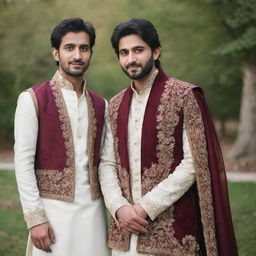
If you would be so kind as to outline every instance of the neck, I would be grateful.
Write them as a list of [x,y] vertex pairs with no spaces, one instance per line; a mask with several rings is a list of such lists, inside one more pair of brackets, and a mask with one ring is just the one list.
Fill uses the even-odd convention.
[[76,77],[72,76],[69,75],[64,72],[60,69],[59,71],[62,76],[70,82],[72,83],[74,90],[77,94],[79,96],[81,96],[83,89],[83,76]]
[[142,78],[138,80],[133,80],[134,87],[137,92],[140,93],[140,90],[141,92],[143,88],[146,80],[148,80],[152,75],[156,69],[156,67],[153,67],[151,71],[147,75]]

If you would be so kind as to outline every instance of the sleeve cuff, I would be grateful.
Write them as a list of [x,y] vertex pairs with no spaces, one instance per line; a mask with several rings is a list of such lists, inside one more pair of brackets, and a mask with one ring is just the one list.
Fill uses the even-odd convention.
[[157,205],[153,205],[155,204],[148,198],[146,197],[148,196],[145,196],[139,200],[138,203],[146,212],[152,221],[159,215],[159,210]]
[[36,208],[35,210],[32,210],[26,213],[24,213],[24,218],[26,222],[28,230],[29,229],[33,227],[43,223],[48,222],[48,220],[45,212],[44,209],[40,208]]
[[108,206],[110,207],[108,208],[113,218],[116,220],[116,211],[121,207],[127,205],[132,205],[124,198],[123,198],[117,201],[115,200],[114,199],[111,205],[112,206]]

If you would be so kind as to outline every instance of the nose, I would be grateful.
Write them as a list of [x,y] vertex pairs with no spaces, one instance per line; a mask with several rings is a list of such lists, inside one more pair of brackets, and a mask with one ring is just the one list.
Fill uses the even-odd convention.
[[132,52],[130,52],[128,56],[128,64],[135,62],[136,62],[136,55]]
[[81,58],[81,53],[79,48],[76,48],[73,53],[73,58],[76,60],[80,60]]

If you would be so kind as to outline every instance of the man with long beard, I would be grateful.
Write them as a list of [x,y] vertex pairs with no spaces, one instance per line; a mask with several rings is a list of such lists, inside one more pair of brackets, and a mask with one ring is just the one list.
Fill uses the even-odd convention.
[[194,256],[198,255],[217,256],[238,256],[229,205],[225,172],[221,153],[214,128],[201,89],[191,84],[167,76],[161,68],[159,59],[161,50],[161,46],[157,32],[150,21],[143,19],[132,19],[119,25],[115,28],[111,40],[121,66],[127,76],[132,79],[131,85],[111,99],[109,105],[109,123],[104,150],[101,158],[100,173],[100,180],[105,202],[112,216],[112,222],[110,226],[108,243],[112,249],[112,256],[160,255],[165,256]]
[[22,93],[19,97],[15,117],[15,168],[18,187],[25,220],[30,233],[26,256],[42,256],[46,255],[59,256],[83,256],[88,255],[93,256],[108,255],[108,249],[106,243],[106,230],[105,213],[103,201],[100,197],[100,191],[97,173],[100,155],[101,142],[104,135],[105,103],[104,99],[87,88],[86,82],[83,76],[89,65],[95,40],[95,31],[92,25],[78,18],[72,18],[63,21],[55,27],[51,35],[52,54],[58,66],[58,70],[51,80],[35,86]]

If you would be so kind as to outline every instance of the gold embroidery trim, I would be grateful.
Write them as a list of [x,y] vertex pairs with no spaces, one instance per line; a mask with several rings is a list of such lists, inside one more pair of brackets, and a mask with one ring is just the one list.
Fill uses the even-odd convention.
[[36,208],[36,209],[30,211],[24,214],[24,218],[26,222],[27,226],[28,230],[29,229],[37,225],[47,222],[48,220],[45,212],[44,209],[40,208]]
[[188,93],[187,98],[184,102],[185,103],[184,110],[184,114],[185,126],[187,131],[196,172],[196,182],[199,196],[199,200],[203,230],[207,254],[213,256],[218,256],[217,243],[215,233],[215,222],[213,204],[213,198],[211,188],[211,180],[208,163],[208,155],[206,142],[205,131],[201,112],[196,100],[192,91]]
[[[60,87],[64,89],[73,91],[74,89],[73,85],[70,81],[66,79],[60,74],[59,70],[57,70],[54,75],[52,79],[53,80],[58,81],[58,83],[60,86]],[[86,86],[86,81],[84,78],[84,85],[83,87],[85,90]]]
[[72,193],[73,175],[71,174],[75,171],[69,168],[64,168],[64,170],[49,170],[37,169],[36,172],[37,184],[39,189],[40,195],[42,198],[53,199],[57,200],[68,201],[70,202],[74,200],[74,197]]
[[[150,77],[143,82],[142,83],[143,87],[141,92],[139,93],[141,94],[148,88],[152,87],[153,84],[155,79],[159,72],[157,68]],[[136,92],[137,93],[134,87],[133,80],[131,83],[131,89],[134,91],[132,92]]]
[[[152,164],[151,168],[144,170],[143,176],[147,170],[145,179],[142,183],[144,193],[150,190],[162,180],[166,178],[169,174],[169,169],[173,161],[173,152],[175,143],[174,136],[174,130],[179,121],[178,111],[181,110],[183,104],[182,97],[187,91],[191,89],[191,85],[187,84],[181,84],[182,82],[175,79],[170,79],[166,82],[164,91],[160,100],[160,104],[158,110],[157,121],[158,139],[157,152],[158,164]],[[149,225],[147,233],[139,236],[137,250],[141,253],[147,253],[161,255],[188,256],[195,256],[199,248],[196,238],[191,235],[187,235],[180,241],[173,236],[175,232],[172,225],[174,221],[173,211],[173,207],[171,207],[161,214]],[[127,170],[121,168],[120,157],[118,153],[117,123],[119,107],[124,95],[124,91],[123,91],[111,100],[109,109],[110,123],[114,138],[114,145],[118,167],[120,183],[124,180],[128,180],[128,184],[120,184],[127,199],[129,195],[129,177],[126,176]],[[109,236],[109,241],[108,243],[111,248],[127,251],[129,248],[130,235],[122,230],[115,221],[112,221]]]
[[[70,198],[74,199],[75,185],[75,168],[74,147],[73,141],[72,130],[70,120],[68,114],[67,108],[60,88],[59,81],[54,78],[50,81],[50,83],[55,100],[59,115],[59,119],[61,123],[61,128],[63,135],[64,140],[64,144],[66,151],[66,168],[64,168],[63,172],[66,179],[66,184],[68,188],[65,193],[68,193]],[[56,196],[56,200],[58,195],[54,195],[52,196],[54,197]]]
[[[158,108],[157,123],[157,135],[158,141],[157,148],[157,156],[158,162],[153,164],[150,168],[145,168],[143,172],[142,181],[142,194],[144,195],[163,180],[169,176],[171,166],[174,160],[173,153],[174,155],[175,141],[174,132],[179,120],[178,112],[182,109],[183,101],[182,95],[192,88],[190,85],[184,85],[178,80],[171,78],[166,81],[165,87],[160,99],[160,104]],[[173,229],[174,217],[173,212],[175,207],[171,206],[171,207],[158,216],[149,226],[146,234],[139,236],[138,245],[139,252],[144,253],[179,256],[195,255],[199,248],[198,244],[195,237],[191,235],[187,235],[180,241],[174,236],[175,230]]]
[[[173,213],[175,208],[172,205],[168,210],[164,212],[157,217],[157,221],[152,222],[152,224],[148,227],[148,231],[145,235],[139,236],[138,247],[138,251],[141,253],[147,253],[156,255],[185,256],[196,256],[199,248],[196,238],[191,235],[187,235],[181,239],[181,242],[172,235],[175,233],[173,226],[174,221],[174,217]],[[141,242],[142,238],[144,240],[142,244]]]
[[92,100],[88,92],[86,92],[86,96],[88,108],[89,123],[88,126],[88,137],[87,141],[88,151],[89,173],[89,180],[91,192],[92,199],[96,199],[100,197],[100,188],[98,179],[97,174],[97,168],[94,164],[94,145],[97,132],[97,121],[95,115],[95,111],[94,109]]
[[[132,204],[132,199],[130,191],[130,181],[129,174],[127,169],[121,166],[121,161],[119,153],[119,139],[117,135],[117,123],[119,106],[123,99],[126,89],[125,89],[110,100],[109,105],[109,111],[110,125],[114,140],[114,148],[117,165],[118,174],[120,185],[122,189],[123,196]],[[124,251],[128,251],[130,244],[130,234],[120,228],[119,223],[112,218],[111,223],[109,230],[108,247],[113,248]]]
[[131,204],[132,202],[132,198],[131,196],[129,182],[130,182],[128,170],[127,169],[122,167],[121,164],[121,160],[119,154],[119,139],[117,135],[117,128],[118,112],[121,101],[122,102],[126,89],[124,89],[124,90],[110,100],[109,107],[109,116],[111,121],[110,124],[114,140],[114,148],[117,165],[118,173],[119,178],[124,196]]

